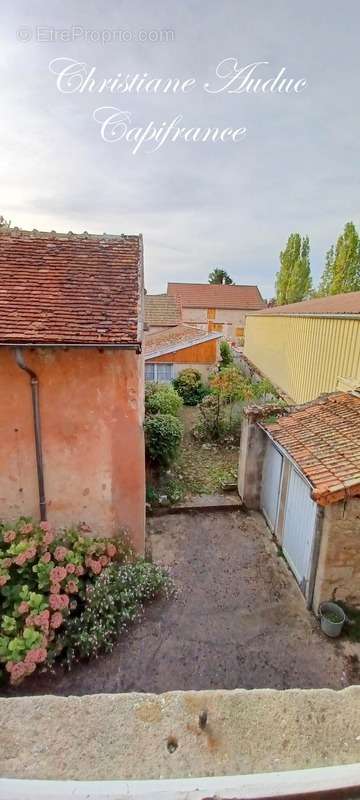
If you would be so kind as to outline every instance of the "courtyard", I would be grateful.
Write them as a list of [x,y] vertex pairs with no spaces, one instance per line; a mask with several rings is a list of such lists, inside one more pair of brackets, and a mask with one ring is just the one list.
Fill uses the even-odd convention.
[[153,517],[148,521],[147,542],[151,558],[168,569],[175,583],[175,594],[168,599],[159,600],[146,609],[142,620],[120,639],[111,654],[86,663],[79,663],[68,673],[58,666],[54,673],[37,673],[18,687],[5,689],[7,696],[37,694],[77,695],[139,691],[159,693],[174,690],[257,688],[285,689],[326,687],[336,689],[358,682],[357,659],[349,655],[347,643],[325,639],[312,613],[307,610],[297,584],[271,538],[262,516],[255,512],[225,512],[179,514]]

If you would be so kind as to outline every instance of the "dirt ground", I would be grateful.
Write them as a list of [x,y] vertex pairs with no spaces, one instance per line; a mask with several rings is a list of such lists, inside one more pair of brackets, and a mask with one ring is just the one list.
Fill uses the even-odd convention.
[[302,596],[283,559],[278,556],[262,517],[254,512],[247,514],[240,511],[184,514],[151,519],[148,525],[149,545],[154,559],[169,568],[176,586],[176,594],[168,600],[161,600],[148,607],[142,623],[135,625],[118,643],[111,654],[86,664],[77,665],[69,674],[58,668],[55,675],[38,675],[9,694],[39,694],[50,693],[63,695],[138,691],[159,693],[171,690],[254,688],[339,688],[358,681],[358,676],[351,671],[343,642],[326,640],[312,614],[306,610]]

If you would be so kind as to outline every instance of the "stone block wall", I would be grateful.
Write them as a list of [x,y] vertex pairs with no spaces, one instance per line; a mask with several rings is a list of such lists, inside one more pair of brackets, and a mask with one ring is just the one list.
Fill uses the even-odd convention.
[[360,606],[360,498],[352,498],[347,501],[330,505],[325,508],[318,565],[315,583],[313,607],[316,612],[320,602],[334,598],[339,600],[343,600],[351,604]]

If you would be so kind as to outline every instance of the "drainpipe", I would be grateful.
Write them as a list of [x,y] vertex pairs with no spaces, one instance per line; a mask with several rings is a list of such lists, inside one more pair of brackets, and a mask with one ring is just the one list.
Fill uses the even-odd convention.
[[44,481],[43,458],[42,450],[41,433],[41,424],[39,398],[39,379],[35,372],[28,367],[25,363],[23,352],[21,348],[15,348],[15,357],[17,365],[29,375],[32,395],[33,415],[35,442],[38,482],[40,513],[40,520],[45,522],[47,518],[46,509],[45,488]]

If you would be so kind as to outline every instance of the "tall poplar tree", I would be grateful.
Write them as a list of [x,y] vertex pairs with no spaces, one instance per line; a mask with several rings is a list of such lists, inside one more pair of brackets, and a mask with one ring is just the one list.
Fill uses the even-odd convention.
[[329,294],[333,294],[344,293],[354,291],[360,291],[360,237],[353,222],[347,222],[343,232],[338,238],[335,248],[331,247],[326,256],[325,267],[319,286],[318,295],[323,296]]
[[276,301],[277,305],[297,302],[306,298],[310,295],[312,287],[311,271],[310,266],[310,251],[309,236],[301,237],[299,233],[293,233],[289,237],[286,247],[280,254],[280,269],[276,276]]

